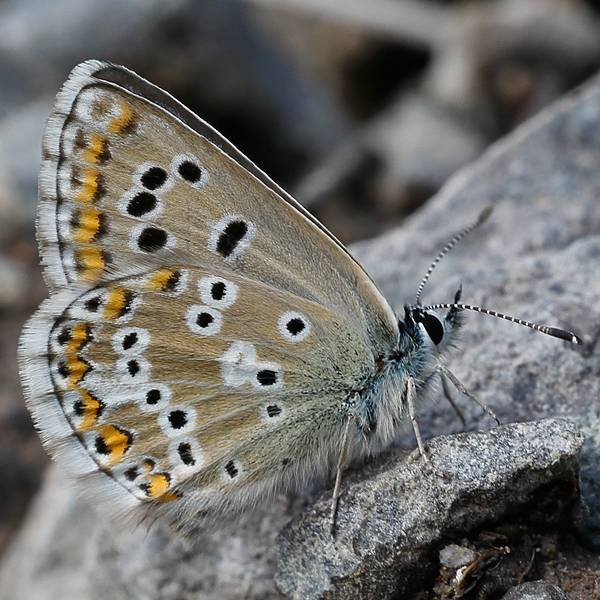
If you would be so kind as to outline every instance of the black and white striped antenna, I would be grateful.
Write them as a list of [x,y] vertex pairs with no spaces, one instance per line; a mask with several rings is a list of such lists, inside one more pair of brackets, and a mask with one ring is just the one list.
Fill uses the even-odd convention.
[[559,328],[542,325],[520,319],[495,311],[468,304],[456,303],[441,303],[422,307],[423,311],[439,309],[470,310],[486,314],[513,322],[541,332],[553,337],[565,340],[578,345],[582,345],[583,341],[578,336],[571,332]]
[[493,209],[493,205],[490,204],[482,211],[476,221],[453,237],[440,252],[436,257],[430,266],[422,280],[418,288],[416,295],[415,304],[419,304],[421,294],[432,272],[440,261],[455,245],[472,231],[484,223],[489,217]]
[[[559,328],[542,325],[520,319],[495,311],[483,308],[475,305],[454,302],[452,303],[440,303],[421,307],[422,311],[441,309],[460,310],[470,310],[486,314],[516,323],[546,334],[581,346],[583,342],[578,336],[571,332]],[[476,221],[452,238],[436,257],[428,269],[419,286],[417,291],[415,304],[419,306],[421,293],[431,274],[444,255],[457,243],[472,231],[484,223],[489,217],[493,209],[493,205],[488,205],[480,214]]]

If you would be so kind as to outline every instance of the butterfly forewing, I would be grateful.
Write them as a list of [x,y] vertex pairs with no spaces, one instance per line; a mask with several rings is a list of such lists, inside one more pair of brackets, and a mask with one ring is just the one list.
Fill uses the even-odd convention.
[[[40,216],[40,241],[51,286],[65,286],[72,282],[90,282],[131,273],[149,261],[163,261],[173,253],[195,264],[242,274],[320,304],[357,321],[381,353],[396,341],[397,329],[393,313],[365,272],[325,231],[208,140],[162,108],[114,84],[95,79],[93,75],[102,63],[80,66],[58,98],[54,116],[50,119],[45,144],[45,160],[41,175],[42,205]],[[140,79],[123,69],[123,74],[134,81]],[[377,306],[377,311],[365,311],[365,306]]]

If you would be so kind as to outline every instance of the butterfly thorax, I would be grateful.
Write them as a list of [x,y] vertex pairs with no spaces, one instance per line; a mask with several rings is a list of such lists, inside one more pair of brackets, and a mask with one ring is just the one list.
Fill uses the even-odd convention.
[[402,427],[406,424],[407,402],[407,380],[413,378],[419,399],[426,397],[436,379],[437,366],[445,350],[452,342],[455,333],[461,324],[460,313],[456,311],[450,311],[443,319],[431,312],[424,311],[420,305],[406,305],[404,319],[398,321],[398,337],[396,346],[376,360],[376,370],[373,378],[363,390],[356,407],[357,423],[372,452],[376,452],[390,444],[398,435]]

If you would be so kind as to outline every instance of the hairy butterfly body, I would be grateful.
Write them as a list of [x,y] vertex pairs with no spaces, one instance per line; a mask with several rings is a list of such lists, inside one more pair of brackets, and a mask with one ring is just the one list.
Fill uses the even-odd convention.
[[395,436],[416,396],[423,393],[438,371],[438,351],[458,323],[459,304],[453,304],[444,321],[415,304],[400,322],[367,274],[327,230],[220,135],[166,93],[122,67],[91,60],[76,67],[58,96],[45,130],[37,234],[50,296],[26,325],[20,344],[21,372],[28,406],[47,450],[99,503],[114,513],[138,519],[163,515],[184,534],[229,520],[280,490],[300,485],[314,475],[328,472],[340,459],[341,447],[354,457],[384,448]]

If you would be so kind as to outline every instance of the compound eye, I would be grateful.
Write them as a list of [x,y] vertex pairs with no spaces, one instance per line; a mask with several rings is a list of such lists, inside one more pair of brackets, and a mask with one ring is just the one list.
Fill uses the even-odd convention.
[[439,318],[431,314],[425,313],[422,317],[421,321],[427,333],[432,341],[435,345],[439,345],[442,341],[444,336],[444,329],[442,324]]

